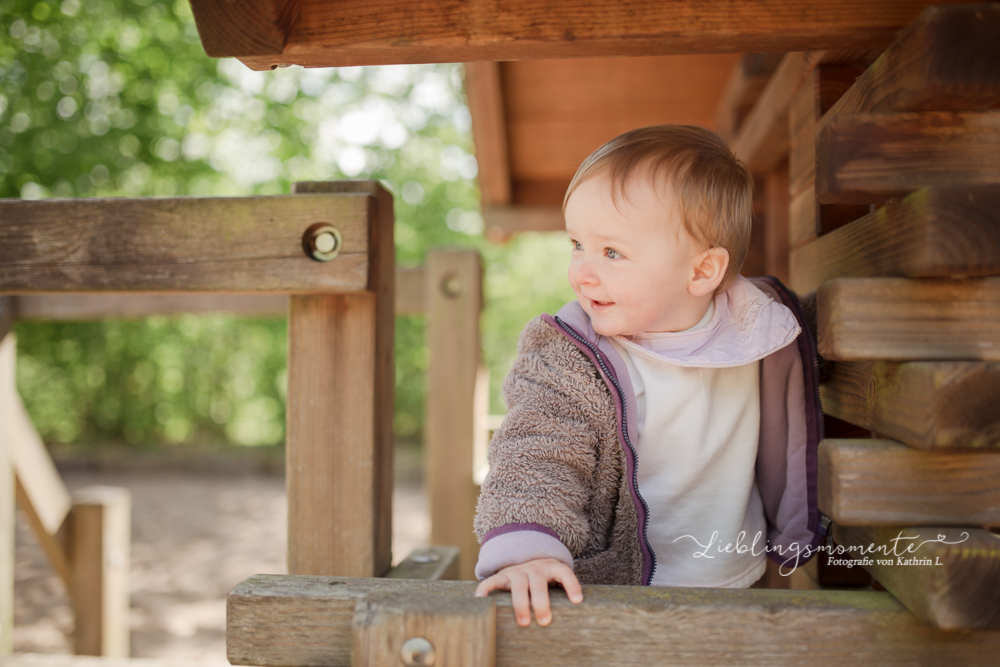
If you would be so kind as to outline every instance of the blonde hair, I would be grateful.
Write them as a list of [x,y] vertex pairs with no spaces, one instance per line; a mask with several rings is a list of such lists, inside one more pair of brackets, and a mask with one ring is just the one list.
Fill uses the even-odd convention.
[[612,196],[616,205],[621,198],[627,199],[627,187],[632,176],[639,172],[655,188],[662,184],[672,187],[685,230],[697,241],[708,247],[721,247],[728,251],[730,260],[726,273],[718,289],[722,292],[735,279],[746,256],[751,230],[753,184],[751,172],[733,153],[719,136],[704,128],[682,125],[657,125],[628,131],[598,148],[581,164],[569,185],[563,203],[564,210],[571,194],[583,181],[600,174],[607,174],[612,186]]

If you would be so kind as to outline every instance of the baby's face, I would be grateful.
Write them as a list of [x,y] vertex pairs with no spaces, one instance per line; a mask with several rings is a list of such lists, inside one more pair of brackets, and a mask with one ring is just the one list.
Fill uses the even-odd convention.
[[645,182],[632,183],[616,208],[612,198],[611,184],[606,175],[597,175],[581,183],[570,196],[565,210],[566,228],[571,240],[572,254],[568,277],[579,302],[590,317],[595,331],[603,336],[632,335],[645,332],[678,331],[694,325],[701,316],[690,322],[694,298],[688,290],[700,250],[699,244],[685,231],[670,188],[658,194]]

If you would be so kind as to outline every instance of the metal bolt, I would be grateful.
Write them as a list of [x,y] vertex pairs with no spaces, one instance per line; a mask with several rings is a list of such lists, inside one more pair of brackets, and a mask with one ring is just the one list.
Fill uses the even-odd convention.
[[303,248],[307,255],[317,261],[326,262],[331,260],[338,255],[342,245],[342,238],[339,230],[327,223],[315,223],[308,228],[304,234],[302,240]]
[[440,286],[443,293],[450,298],[456,298],[463,292],[464,286],[462,281],[458,275],[454,273],[450,273],[442,278]]
[[440,556],[432,552],[424,552],[422,553],[417,553],[411,556],[411,560],[416,563],[431,563],[440,561]]
[[434,665],[435,661],[435,654],[433,645],[426,639],[422,637],[413,637],[406,640],[403,645],[402,650],[402,656],[403,664],[407,667],[430,667]]

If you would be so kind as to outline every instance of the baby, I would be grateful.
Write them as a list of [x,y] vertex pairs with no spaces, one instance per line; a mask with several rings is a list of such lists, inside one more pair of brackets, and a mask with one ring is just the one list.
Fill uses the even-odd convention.
[[718,136],[698,127],[661,125],[629,131],[599,148],[581,165],[568,188],[563,207],[572,253],[568,277],[577,298],[553,316],[543,315],[529,322],[519,340],[519,355],[503,387],[509,413],[490,444],[490,471],[483,484],[474,527],[483,546],[475,572],[481,580],[476,595],[509,589],[517,623],[529,626],[532,606],[540,626],[551,621],[547,586],[558,581],[574,603],[582,600],[581,583],[746,588],[764,574],[767,556],[792,568],[810,557],[826,529],[816,505],[816,449],[822,434],[814,346],[796,298],[774,278],[749,280],[739,275],[751,231],[752,177]]

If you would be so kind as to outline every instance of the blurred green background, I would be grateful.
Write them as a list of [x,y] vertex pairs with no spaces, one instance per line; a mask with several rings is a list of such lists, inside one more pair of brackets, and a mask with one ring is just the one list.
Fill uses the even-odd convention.
[[[234,59],[210,60],[202,50],[187,0],[64,0],[60,2],[0,1],[0,198],[285,194],[297,180],[381,179],[396,195],[396,251],[399,265],[417,265],[430,247],[474,247],[485,259],[486,308],[482,322],[483,353],[491,371],[491,412],[504,412],[498,388],[514,356],[517,336],[526,321],[542,311],[553,312],[573,296],[565,280],[569,246],[561,234],[525,234],[500,247],[484,240],[469,115],[463,92],[461,66],[453,64],[252,72]],[[186,315],[125,322],[54,323],[18,322],[18,386],[37,427],[46,441],[84,448],[110,442],[155,446],[184,443],[276,446],[284,440],[286,324],[283,320],[251,320],[219,315]],[[421,317],[400,317],[396,323],[396,403],[394,427],[399,439],[419,441],[423,424],[424,374],[428,364]]]

